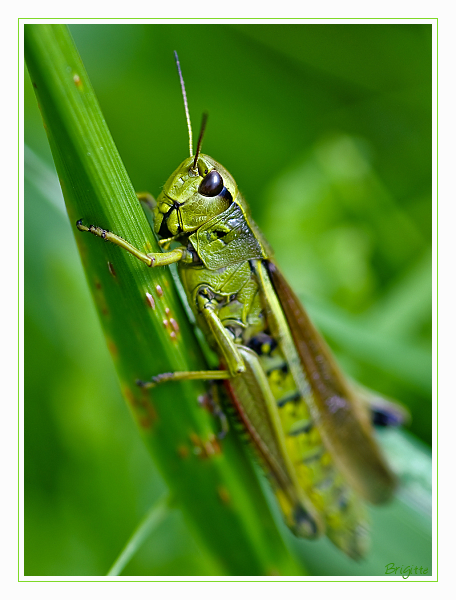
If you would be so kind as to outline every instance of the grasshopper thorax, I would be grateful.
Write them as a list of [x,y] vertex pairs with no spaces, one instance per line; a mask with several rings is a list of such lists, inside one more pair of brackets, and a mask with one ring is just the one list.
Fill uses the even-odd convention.
[[195,231],[209,220],[222,213],[237,199],[238,193],[236,182],[229,172],[215,160],[205,154],[200,154],[194,167],[194,156],[186,159],[169,178],[158,198],[155,210],[155,230],[158,235],[163,238],[179,237],[188,235]]

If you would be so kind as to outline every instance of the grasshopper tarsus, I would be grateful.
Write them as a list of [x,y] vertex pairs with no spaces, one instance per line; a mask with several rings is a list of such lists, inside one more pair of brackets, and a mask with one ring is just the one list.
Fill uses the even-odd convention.
[[158,384],[162,382],[168,381],[174,378],[174,373],[168,372],[166,373],[162,373],[151,378],[151,383]]
[[135,382],[136,385],[141,388],[146,389],[150,389],[156,386],[156,384],[152,381],[145,381],[138,379]]
[[76,223],[76,225],[79,231],[83,232],[87,232],[91,233],[96,236],[106,240],[107,238],[108,231],[100,227],[96,226],[92,224],[87,227],[87,226],[82,223],[83,219],[79,219]]
[[149,389],[155,387],[160,383],[172,380],[174,376],[174,373],[163,373],[156,376],[152,377],[150,381],[146,381],[138,379],[135,382],[138,387],[145,389]]

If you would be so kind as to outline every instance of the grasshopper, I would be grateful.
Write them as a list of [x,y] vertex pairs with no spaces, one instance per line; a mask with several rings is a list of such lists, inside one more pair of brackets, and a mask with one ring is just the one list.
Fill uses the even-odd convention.
[[[154,210],[154,229],[165,252],[145,254],[114,233],[92,225],[88,227],[78,220],[77,227],[120,246],[151,268],[177,263],[179,276],[198,325],[220,360],[220,369],[214,370],[157,374],[150,382],[138,382],[148,389],[165,382],[194,379],[222,381],[233,408],[264,466],[288,527],[298,536],[313,538],[326,534],[333,543],[352,558],[358,559],[366,553],[368,545],[368,525],[364,500],[379,505],[392,497],[396,482],[373,436],[372,411],[366,395],[343,375],[324,340],[312,324],[304,309],[274,261],[272,250],[254,221],[232,175],[210,156],[200,153],[207,115],[204,119],[196,150],[193,154],[190,118],[183,79],[176,55],[188,126],[190,156],[184,160],[169,178],[157,199]],[[376,412],[384,422],[394,420],[394,408]]]

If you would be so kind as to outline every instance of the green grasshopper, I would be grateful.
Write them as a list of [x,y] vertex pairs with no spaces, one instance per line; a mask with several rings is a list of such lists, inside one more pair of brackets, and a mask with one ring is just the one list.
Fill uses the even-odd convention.
[[179,276],[198,325],[221,362],[218,370],[158,374],[149,382],[138,382],[144,387],[153,387],[167,381],[198,379],[211,381],[222,380],[230,401],[264,466],[288,526],[298,537],[315,538],[325,534],[345,553],[356,559],[364,556],[368,545],[368,527],[363,499],[378,505],[392,497],[396,481],[384,460],[373,436],[371,412],[367,396],[344,377],[324,341],[312,324],[298,299],[274,262],[272,251],[252,218],[233,177],[221,164],[200,151],[206,121],[204,117],[196,151],[193,155],[190,118],[183,79],[176,54],[189,132],[190,154],[169,178],[157,199],[154,211],[154,228],[164,252],[147,255],[115,234],[93,225],[87,227],[78,220],[77,227],[119,245],[150,267],[164,266],[177,263]]

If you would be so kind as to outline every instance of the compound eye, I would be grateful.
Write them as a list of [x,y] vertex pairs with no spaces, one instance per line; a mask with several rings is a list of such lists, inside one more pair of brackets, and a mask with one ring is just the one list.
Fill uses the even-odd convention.
[[206,175],[202,181],[198,189],[199,193],[205,196],[210,197],[218,196],[223,189],[224,185],[223,180],[221,176],[217,171],[213,170]]

